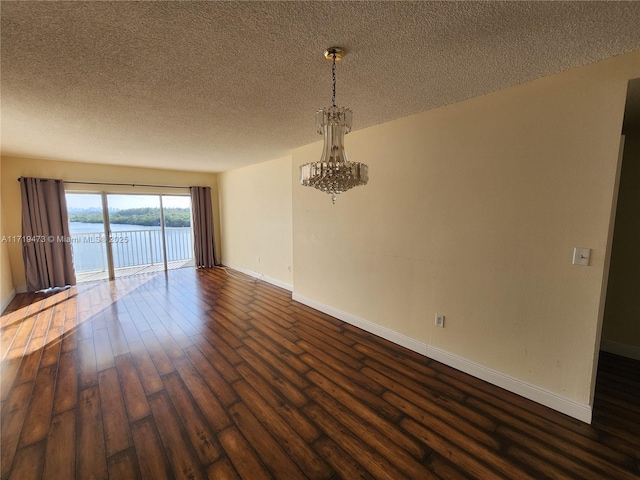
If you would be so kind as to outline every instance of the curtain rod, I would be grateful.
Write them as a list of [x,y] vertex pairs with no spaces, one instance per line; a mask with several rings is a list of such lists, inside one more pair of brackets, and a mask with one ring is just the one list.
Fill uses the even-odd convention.
[[[120,183],[98,182],[92,182],[70,181],[65,181],[61,181],[66,184],[96,185],[115,186],[141,187],[166,188],[185,188],[187,189],[191,187],[185,186],[161,185],[142,184]],[[22,177],[17,180],[21,181]],[[48,179],[42,179],[46,181]]]

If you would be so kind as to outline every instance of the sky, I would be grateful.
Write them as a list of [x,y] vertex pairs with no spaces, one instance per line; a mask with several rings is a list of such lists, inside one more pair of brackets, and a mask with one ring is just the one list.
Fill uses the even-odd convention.
[[[108,203],[110,209],[126,209],[130,208],[159,207],[159,195],[143,195],[131,194],[129,195],[107,195]],[[73,209],[101,208],[102,205],[101,194],[72,194],[66,193],[67,207]],[[171,196],[165,195],[163,198],[163,206],[166,208],[190,208],[190,196]]]

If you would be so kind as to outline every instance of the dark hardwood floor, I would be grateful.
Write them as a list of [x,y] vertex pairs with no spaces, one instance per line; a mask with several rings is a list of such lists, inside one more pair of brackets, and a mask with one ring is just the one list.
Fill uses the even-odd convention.
[[290,293],[266,284],[237,280],[221,270],[184,270],[86,284],[47,296],[19,294],[2,317],[1,440],[1,479],[28,479],[245,478],[347,478],[427,479],[432,478],[545,478],[640,479],[640,363],[606,354],[601,356],[593,426],[582,423],[421,356],[291,300]]

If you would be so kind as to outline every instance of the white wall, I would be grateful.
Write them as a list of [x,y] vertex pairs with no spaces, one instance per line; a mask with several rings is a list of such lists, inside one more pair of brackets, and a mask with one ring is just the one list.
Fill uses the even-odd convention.
[[293,281],[292,264],[292,185],[290,181],[291,156],[222,173],[219,176],[222,260],[224,264],[258,277],[264,276],[268,280],[291,291]]
[[[296,185],[299,165],[320,158],[321,142],[293,150],[293,255],[295,270],[294,296],[345,314],[417,342],[441,358],[451,359],[538,400],[589,422],[596,344],[599,338],[601,304],[620,135],[628,80],[640,74],[640,51],[476,98],[352,133],[345,138],[349,159],[370,164],[370,184],[345,193],[333,206],[328,195]],[[592,248],[591,265],[583,268],[571,264],[573,247]],[[445,329],[434,327],[434,313],[446,314]]]

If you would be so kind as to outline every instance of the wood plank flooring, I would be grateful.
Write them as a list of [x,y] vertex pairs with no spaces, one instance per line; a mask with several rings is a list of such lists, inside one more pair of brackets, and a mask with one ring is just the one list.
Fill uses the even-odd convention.
[[503,478],[514,479],[571,478],[640,479],[640,363],[606,354],[601,355],[593,425],[587,425],[395,345],[296,302],[288,292],[233,272],[233,277],[220,270],[183,270],[91,283],[49,295],[19,294],[1,318],[1,479],[252,479],[354,478],[413,479]]

